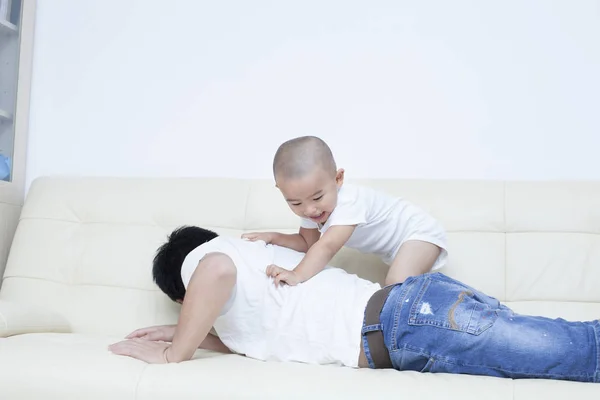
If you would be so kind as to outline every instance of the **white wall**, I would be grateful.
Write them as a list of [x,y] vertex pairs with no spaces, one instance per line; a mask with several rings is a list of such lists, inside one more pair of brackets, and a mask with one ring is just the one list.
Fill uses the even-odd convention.
[[600,0],[407,1],[273,1],[55,0],[38,2],[27,182],[40,175],[55,174],[136,176],[203,176],[270,177],[271,157],[279,143],[296,135],[315,134],[327,140],[350,177],[529,179],[600,179]]

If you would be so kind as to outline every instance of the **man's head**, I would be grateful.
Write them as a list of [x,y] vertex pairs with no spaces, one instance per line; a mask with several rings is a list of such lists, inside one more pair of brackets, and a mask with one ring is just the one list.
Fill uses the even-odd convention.
[[303,136],[284,142],[278,149],[273,160],[273,172],[276,184],[282,193],[292,211],[299,216],[307,218],[321,224],[325,223],[337,204],[337,191],[343,185],[344,169],[337,170],[336,163],[329,147],[322,139],[312,136]]
[[204,243],[209,241],[218,236],[215,232],[197,227],[193,226],[184,226],[174,230],[168,237],[168,240],[158,249],[153,261],[153,268],[152,272],[154,281],[165,294],[174,301],[178,302],[182,302],[184,298],[186,290],[181,277],[181,269],[186,256],[193,250]]

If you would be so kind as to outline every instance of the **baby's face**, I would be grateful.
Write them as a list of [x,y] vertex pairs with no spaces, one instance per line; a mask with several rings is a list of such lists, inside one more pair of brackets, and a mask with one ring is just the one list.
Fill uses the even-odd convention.
[[344,172],[343,169],[338,170],[335,176],[329,174],[321,168],[315,168],[312,172],[301,178],[293,179],[281,179],[277,181],[277,185],[292,211],[298,216],[307,218],[319,224],[324,224],[327,220],[337,204],[338,190],[342,185]]

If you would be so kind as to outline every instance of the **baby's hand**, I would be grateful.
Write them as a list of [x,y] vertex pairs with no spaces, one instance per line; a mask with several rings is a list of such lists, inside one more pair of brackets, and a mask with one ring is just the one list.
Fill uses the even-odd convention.
[[261,240],[268,244],[270,244],[273,240],[274,234],[270,232],[252,232],[250,233],[246,233],[241,236],[243,240],[244,239],[251,241],[256,241]]
[[280,285],[282,281],[288,284],[288,285],[292,286],[296,285],[301,282],[297,274],[293,271],[287,270],[282,268],[275,265],[269,265],[266,270],[266,275],[275,279],[275,284]]

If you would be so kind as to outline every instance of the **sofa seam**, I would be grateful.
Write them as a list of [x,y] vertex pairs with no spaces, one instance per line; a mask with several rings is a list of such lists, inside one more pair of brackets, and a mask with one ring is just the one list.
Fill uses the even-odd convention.
[[514,379],[513,379],[511,383],[512,395],[512,399],[515,400],[516,388],[516,383]]
[[19,204],[8,202],[4,200],[2,200],[1,202],[0,200],[0,205],[8,206],[16,208],[22,208],[23,206]]
[[6,318],[5,318],[3,314],[0,313],[0,323],[4,322],[3,323],[5,328],[8,330],[8,322]]
[[[595,235],[600,236],[600,231],[596,232],[590,231],[571,231],[549,230],[523,230],[508,232],[502,231],[475,229],[470,230],[468,229],[447,229],[446,232],[451,234],[460,233],[489,234],[500,234],[507,235],[508,233],[513,234],[566,234],[589,235]],[[46,217],[21,217],[18,221],[27,221],[36,220],[61,222],[73,224],[92,225],[99,224],[104,225],[127,226],[164,228],[166,225],[137,223],[129,223],[110,221],[78,221],[65,219]],[[226,229],[239,230],[240,227],[215,225],[214,227]],[[282,226],[277,229],[295,229],[292,227],[288,227]],[[244,229],[249,229],[246,225],[246,221],[244,221]],[[245,215],[248,213],[245,209]]]
[[51,279],[36,277],[25,276],[19,275],[5,275],[3,278],[3,282],[7,280],[12,278],[29,279],[33,280],[42,281],[58,284],[70,286],[91,286],[111,288],[125,289],[132,290],[136,290],[148,292],[159,292],[159,289],[152,289],[138,288],[122,286],[102,284],[84,283],[71,283],[59,281]]
[[136,400],[139,398],[138,395],[139,387],[141,383],[143,377],[149,365],[150,364],[148,364],[144,366],[136,383],[135,391],[134,393],[134,397]]

